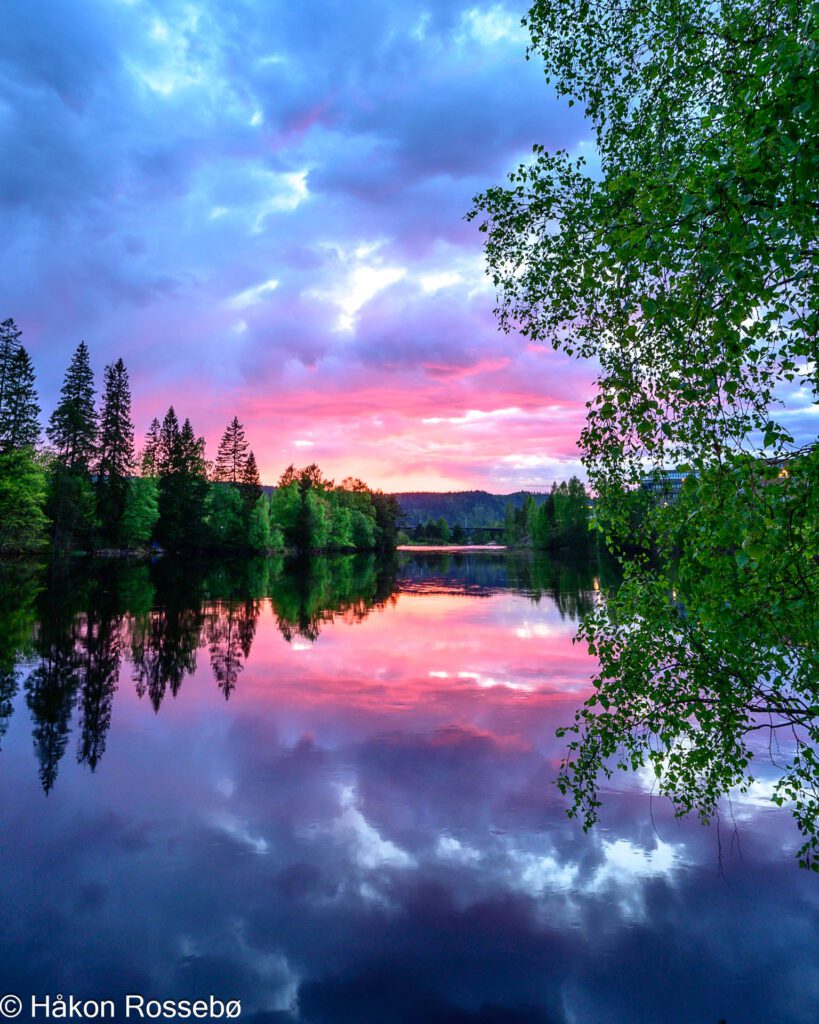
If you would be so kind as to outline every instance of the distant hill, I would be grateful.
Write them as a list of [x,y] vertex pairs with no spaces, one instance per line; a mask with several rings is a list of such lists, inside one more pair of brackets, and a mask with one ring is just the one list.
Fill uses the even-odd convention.
[[[450,526],[482,526],[497,525],[503,521],[506,506],[509,502],[515,507],[521,507],[527,495],[531,493],[537,504],[541,503],[547,495],[543,493],[520,491],[505,495],[499,495],[480,490],[448,492],[403,492],[395,494],[405,514],[399,524],[404,527],[410,527],[443,517]],[[263,489],[270,496],[276,488],[272,486],[264,484]]]
[[[520,491],[505,495],[497,495],[481,490],[451,492],[404,492],[394,494],[405,513],[400,525],[410,527],[443,517],[449,525],[474,526],[494,525],[503,521],[506,506],[509,502],[515,507],[522,506],[526,497],[530,492]],[[539,505],[546,497],[546,493],[532,493],[535,500]]]

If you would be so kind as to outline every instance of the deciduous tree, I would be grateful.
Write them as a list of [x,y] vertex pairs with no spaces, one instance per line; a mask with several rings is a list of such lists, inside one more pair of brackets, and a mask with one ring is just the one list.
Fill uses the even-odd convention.
[[[561,785],[574,796],[573,809],[590,825],[598,815],[597,779],[615,762],[635,767],[649,762],[679,810],[713,814],[721,793],[751,783],[749,734],[764,724],[774,735],[785,729],[796,739],[773,796],[791,802],[805,838],[801,863],[816,865],[819,775],[817,718],[819,610],[819,459],[813,434],[797,431],[793,409],[815,402],[819,385],[819,186],[815,158],[819,143],[819,61],[817,7],[802,1],[701,3],[684,0],[537,0],[526,18],[533,46],[559,93],[583,104],[594,133],[600,172],[588,173],[582,160],[536,146],[533,160],[475,200],[489,266],[498,290],[501,326],[593,362],[600,369],[581,440],[586,468],[598,498],[596,517],[609,543],[626,561],[625,585],[587,620],[582,631],[601,663],[596,696],[579,713]],[[673,469],[688,475],[679,500],[651,503],[634,537],[633,495],[645,475]]]

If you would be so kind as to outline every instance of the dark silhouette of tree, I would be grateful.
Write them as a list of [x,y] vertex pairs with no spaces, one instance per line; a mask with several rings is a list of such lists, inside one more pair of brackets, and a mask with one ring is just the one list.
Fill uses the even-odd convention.
[[155,461],[159,482],[159,518],[156,531],[160,543],[171,549],[203,547],[206,538],[204,520],[206,510],[207,480],[204,439],[195,435],[188,419],[179,427],[175,412],[172,406],[165,417],[160,430]]
[[12,357],[6,374],[3,399],[0,405],[0,453],[6,453],[28,447],[35,447],[41,434],[39,421],[40,409],[37,397],[34,371],[29,355],[21,344]]
[[243,482],[248,460],[248,446],[243,427],[235,415],[225,430],[219,445],[214,470],[213,479],[218,482],[238,484]]
[[379,490],[371,493],[371,499],[376,512],[377,544],[381,550],[395,548],[397,535],[397,524],[403,515],[403,511],[397,499],[393,495],[385,494]]
[[87,346],[82,341],[76,351],[65,375],[58,404],[51,416],[46,433],[53,446],[56,458],[50,478],[47,512],[52,521],[52,540],[57,548],[66,549],[75,546],[87,547],[91,543],[96,521],[96,506],[88,472],[95,460],[97,428],[94,401],[94,387]]
[[147,434],[141,457],[141,472],[143,476],[149,477],[153,477],[157,475],[157,455],[160,443],[161,431],[162,427],[158,419],[154,418],[151,423]]
[[77,756],[78,763],[88,765],[93,773],[104,753],[107,735],[110,728],[114,694],[117,688],[121,657],[121,617],[111,608],[89,611],[81,646],[80,665],[81,687],[78,699],[80,715],[80,735]]
[[196,668],[196,655],[200,642],[202,620],[198,600],[193,608],[174,603],[165,607],[155,609],[138,619],[133,628],[131,656],[137,695],[141,698],[147,694],[154,711],[158,711],[169,687],[173,698],[177,695],[185,675],[192,675]]
[[77,348],[66,372],[60,394],[60,400],[50,418],[47,434],[59,462],[66,470],[87,473],[94,462],[96,452],[97,424],[94,402],[94,385],[87,345],[82,341]]
[[12,318],[8,318],[0,323],[0,413],[4,409],[8,384],[12,374],[12,365],[20,345],[20,340],[22,333]]
[[[166,477],[179,470],[181,461],[180,446],[180,431],[178,419],[173,406],[170,406],[159,429],[152,452],[154,460],[156,475],[160,477]],[[154,424],[158,421],[154,420]]]
[[208,619],[206,633],[209,648],[211,668],[218,687],[227,701],[230,697],[237,684],[238,677],[244,666],[239,624],[240,616],[233,601],[215,603]]
[[247,459],[241,477],[241,484],[246,506],[250,509],[254,506],[263,492],[257,465],[252,449],[248,454]]
[[104,373],[104,389],[99,424],[99,437],[97,471],[97,508],[104,536],[110,541],[116,540],[125,505],[128,481],[134,466],[134,429],[131,417],[131,396],[127,370],[121,357],[114,363],[106,367]]
[[245,659],[249,658],[256,630],[261,607],[259,601],[249,600],[245,602],[239,617],[238,626],[240,646]]
[[25,681],[26,702],[32,717],[34,746],[39,765],[39,778],[46,793],[50,792],[56,781],[60,761],[64,755],[70,731],[70,722],[77,693],[81,684],[80,667],[76,641],[76,628],[73,612],[64,592],[51,591],[43,618],[38,629],[36,644],[40,660]]

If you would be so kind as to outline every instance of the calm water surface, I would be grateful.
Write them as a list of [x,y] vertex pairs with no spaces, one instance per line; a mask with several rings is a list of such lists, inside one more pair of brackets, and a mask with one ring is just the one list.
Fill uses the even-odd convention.
[[579,614],[595,600],[599,568],[559,566],[492,553],[468,556],[402,555],[394,566],[352,556],[289,568],[276,561],[220,566],[80,566],[40,573],[7,569],[0,584],[0,991],[120,999],[129,991],[153,998],[241,998],[243,1022],[618,1024],[685,1022],[785,1024],[819,1021],[819,879],[798,870],[791,855],[798,844],[788,814],[767,807],[765,778],[713,828],[674,820],[646,777],[618,778],[605,794],[601,826],[587,835],[564,815],[564,801],[552,783],[563,749],[554,734],[588,693],[592,661],[572,639]]

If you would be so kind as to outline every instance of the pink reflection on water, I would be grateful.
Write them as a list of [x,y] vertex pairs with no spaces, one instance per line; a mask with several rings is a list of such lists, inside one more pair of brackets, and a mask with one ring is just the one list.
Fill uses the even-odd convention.
[[294,739],[305,733],[324,745],[396,730],[435,734],[437,744],[452,741],[454,729],[489,737],[507,747],[553,747],[555,726],[568,722],[588,692],[594,664],[583,646],[573,643],[577,623],[562,615],[550,597],[537,601],[509,592],[477,597],[456,593],[404,593],[358,622],[350,615],[339,615],[324,624],[315,642],[298,635],[288,642],[279,631],[271,601],[262,600],[252,647],[227,707],[213,680],[206,647],[199,649],[195,676],[184,681],[177,699],[164,702],[158,717],[214,713],[225,718],[240,715],[274,717],[282,734]]

